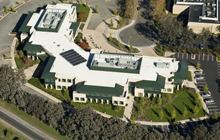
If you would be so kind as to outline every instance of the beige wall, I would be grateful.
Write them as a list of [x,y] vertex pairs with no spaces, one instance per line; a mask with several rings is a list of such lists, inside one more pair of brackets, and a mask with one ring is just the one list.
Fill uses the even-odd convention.
[[[119,97],[113,96],[112,99],[112,103],[113,105],[124,106],[126,105],[127,98],[123,97]],[[121,101],[124,103],[122,105],[120,104],[119,103]],[[115,104],[114,101],[117,101],[118,103],[118,104]]]
[[174,5],[173,8],[173,14],[179,14],[188,8],[190,6],[180,5]]
[[203,27],[207,28],[208,27],[212,33],[218,33],[216,29],[217,26],[220,25],[220,24],[211,23],[207,23],[195,22],[189,22],[188,25],[189,28],[192,28],[195,33],[200,33]]
[[[86,103],[87,100],[86,95],[87,94],[79,93],[78,93],[74,91],[73,94],[73,102],[79,102]],[[76,97],[80,99],[78,101],[74,99],[76,98]],[[81,98],[84,98],[84,101],[81,101]]]
[[[134,91],[135,97],[144,97],[144,89],[138,88],[135,87]],[[137,93],[142,93],[142,96],[138,96],[140,95]]]

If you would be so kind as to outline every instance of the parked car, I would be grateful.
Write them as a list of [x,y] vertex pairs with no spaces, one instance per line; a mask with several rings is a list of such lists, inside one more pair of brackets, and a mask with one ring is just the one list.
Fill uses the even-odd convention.
[[198,86],[198,88],[201,92],[203,90],[203,86]]
[[204,102],[207,103],[213,103],[215,101],[212,99],[204,99]]
[[209,93],[204,93],[200,95],[203,97],[208,97],[212,95]]
[[203,44],[199,44],[199,48],[202,49],[203,49]]
[[193,73],[198,74],[203,74],[203,72],[201,71],[196,71]]
[[198,75],[197,75],[193,78],[198,79],[204,79],[204,76]]

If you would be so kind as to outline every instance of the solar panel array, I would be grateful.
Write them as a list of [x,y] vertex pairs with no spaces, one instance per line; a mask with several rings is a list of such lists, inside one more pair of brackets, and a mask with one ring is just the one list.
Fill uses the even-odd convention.
[[87,60],[84,58],[75,51],[72,49],[70,50],[69,50],[60,54],[61,56],[74,66],[84,62]]

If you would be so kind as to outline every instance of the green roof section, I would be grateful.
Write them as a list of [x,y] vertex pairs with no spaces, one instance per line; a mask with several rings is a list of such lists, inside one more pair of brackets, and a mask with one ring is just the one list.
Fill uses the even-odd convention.
[[37,56],[43,61],[45,61],[46,60],[48,56],[46,54],[42,54]]
[[74,22],[70,25],[69,29],[72,29],[73,30],[73,34],[75,37],[75,34],[79,26],[80,22]]
[[35,52],[38,51],[36,52],[45,51],[43,47],[40,45],[32,44],[32,42],[27,42],[24,47],[23,50],[29,51],[33,51]]
[[88,98],[99,99],[104,99],[111,100],[112,98],[112,96],[119,96],[123,94],[124,88],[124,87],[118,84],[115,85],[115,87],[108,87],[96,86],[88,85],[84,85],[84,82],[81,82],[77,84],[76,87],[75,91],[79,92],[77,93],[82,93],[86,94],[87,99]]
[[186,61],[184,60],[182,61],[180,61],[179,64],[179,68],[177,72],[175,72],[173,77],[171,78],[174,79],[174,84],[178,85],[182,84],[182,81],[186,78],[188,71],[188,65]]
[[158,74],[157,79],[156,81],[152,81],[144,80],[136,82],[136,87],[139,88],[144,88],[142,89],[149,88],[158,88],[163,89],[165,85],[165,77],[164,77],[160,75],[159,76]]
[[50,70],[54,62],[55,58],[56,57],[50,56],[45,67],[43,72],[41,76],[42,77],[40,78],[45,80],[45,84],[55,84],[55,81],[54,80],[56,79],[55,74],[54,72],[50,72]]
[[27,26],[27,25],[33,14],[33,12],[32,12],[28,14],[21,26],[19,30],[19,32],[25,33],[23,32],[28,33],[31,28],[31,26]]

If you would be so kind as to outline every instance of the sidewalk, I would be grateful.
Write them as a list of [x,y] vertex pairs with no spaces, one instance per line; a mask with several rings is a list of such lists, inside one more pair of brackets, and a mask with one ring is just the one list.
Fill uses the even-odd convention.
[[129,95],[128,93],[129,99],[127,99],[127,106],[125,106],[124,114],[122,120],[125,120],[123,121],[129,122],[130,120],[130,119],[132,112],[134,100],[134,95],[133,97],[130,93]]

